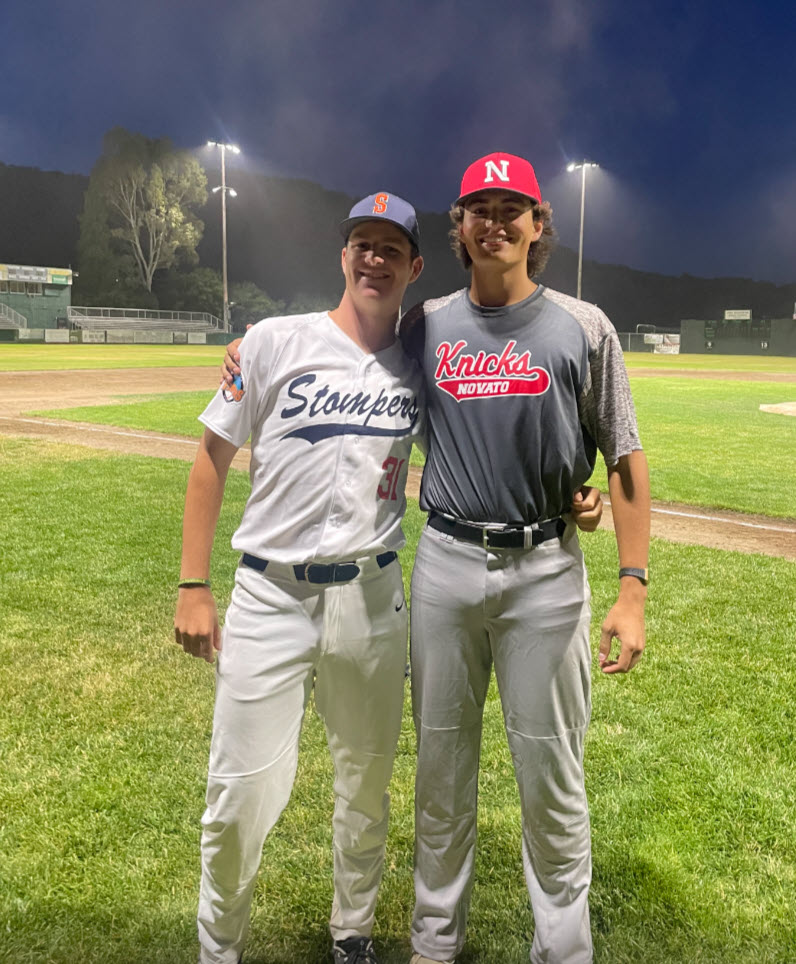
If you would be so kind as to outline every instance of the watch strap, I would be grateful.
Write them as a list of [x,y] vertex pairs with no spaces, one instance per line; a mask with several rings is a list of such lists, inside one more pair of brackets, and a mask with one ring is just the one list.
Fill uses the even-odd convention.
[[619,577],[620,579],[625,576],[631,576],[640,580],[644,585],[648,585],[649,581],[649,569],[645,568],[625,567],[621,567],[619,570]]

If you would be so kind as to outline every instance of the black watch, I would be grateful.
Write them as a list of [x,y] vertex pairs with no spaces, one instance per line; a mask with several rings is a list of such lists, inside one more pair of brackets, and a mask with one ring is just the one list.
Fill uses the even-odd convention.
[[649,569],[645,568],[623,567],[619,569],[619,577],[620,579],[625,576],[632,576],[638,579],[645,586],[649,584]]

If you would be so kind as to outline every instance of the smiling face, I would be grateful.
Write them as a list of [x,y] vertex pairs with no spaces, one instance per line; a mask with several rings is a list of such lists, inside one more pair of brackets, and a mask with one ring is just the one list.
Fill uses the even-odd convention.
[[530,245],[539,239],[542,233],[543,225],[541,221],[534,221],[533,202],[523,195],[503,190],[487,190],[467,197],[463,203],[463,216],[459,228],[459,235],[475,267],[487,269],[492,264],[502,272],[519,264],[525,272]]
[[352,229],[342,253],[342,267],[346,282],[346,291],[357,307],[363,310],[383,309],[387,313],[398,312],[407,285],[415,280],[422,269],[423,262],[421,257],[413,255],[412,245],[408,237],[400,228],[382,219],[359,223]]

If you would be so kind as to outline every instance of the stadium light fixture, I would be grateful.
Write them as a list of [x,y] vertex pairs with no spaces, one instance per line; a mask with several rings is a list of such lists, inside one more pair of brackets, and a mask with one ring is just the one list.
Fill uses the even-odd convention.
[[586,172],[587,168],[598,168],[599,164],[595,162],[591,162],[585,160],[578,162],[570,162],[567,166],[566,171],[571,173],[577,170],[581,170],[581,198],[580,221],[578,266],[577,287],[577,299],[581,300],[582,280],[583,245],[584,225]]
[[221,151],[221,185],[212,189],[212,194],[221,191],[222,199],[222,275],[223,297],[223,324],[225,332],[229,330],[229,312],[230,304],[228,294],[227,251],[226,204],[227,192],[233,197],[237,197],[237,192],[226,185],[225,156],[228,150],[235,154],[240,154],[240,148],[235,145],[222,143],[208,140],[207,147],[218,147]]

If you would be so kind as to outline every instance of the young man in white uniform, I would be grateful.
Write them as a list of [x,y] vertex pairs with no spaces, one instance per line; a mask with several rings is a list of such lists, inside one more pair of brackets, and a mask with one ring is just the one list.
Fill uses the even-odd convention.
[[[401,321],[401,341],[425,371],[429,425],[429,453],[423,475],[420,504],[430,515],[418,546],[412,584],[412,695],[418,743],[416,790],[415,907],[412,929],[413,964],[452,963],[463,947],[475,861],[478,771],[483,708],[494,665],[521,802],[523,863],[535,919],[531,964],[588,964],[593,959],[587,899],[591,875],[589,823],[583,776],[583,744],[590,713],[589,587],[575,528],[565,514],[573,494],[591,476],[598,447],[606,461],[619,556],[619,595],[601,628],[600,665],[604,672],[627,672],[643,651],[649,529],[649,484],[622,354],[614,328],[598,308],[538,285],[532,279],[544,266],[553,225],[530,163],[510,154],[492,154],[468,167],[453,211],[452,241],[471,275],[470,288],[413,308]],[[609,657],[614,636],[622,642],[617,660]]]
[[[566,495],[565,501],[559,509],[560,512],[568,508],[579,527],[587,531],[596,528],[599,523],[602,507],[599,497],[599,491],[573,482],[572,487]],[[438,575],[442,583],[437,603],[431,599],[429,604],[432,608],[438,603],[443,612],[449,601],[457,595],[454,590],[455,584],[462,574],[458,567],[458,560],[452,559],[442,559],[443,565]],[[236,355],[240,341],[233,341],[228,348],[222,369],[224,381],[222,385],[225,391],[235,390],[232,379],[242,367],[244,379],[246,375],[245,350],[246,341],[241,348],[241,359]],[[325,393],[319,397],[315,395],[316,384],[312,383],[311,392],[302,387],[301,393],[305,399],[300,404],[309,403],[310,397],[314,399],[313,405],[319,411],[326,398],[328,404],[332,396]],[[440,781],[444,781],[446,774],[450,771],[454,757],[436,759]],[[472,440],[462,437],[459,450],[466,463],[472,456],[473,450]],[[260,329],[268,329],[274,324],[274,320],[267,320],[255,326],[247,337],[247,341]],[[443,645],[440,649],[443,660],[439,670],[443,679],[448,672],[444,664],[445,650]],[[367,515],[360,521],[354,516],[348,521],[348,525],[368,524]],[[501,437],[501,428],[497,421],[489,428],[497,437]],[[409,338],[410,345],[416,341],[416,328],[410,325]],[[401,473],[398,484],[403,485],[405,464],[399,459]],[[418,355],[418,360],[432,368],[435,363],[423,358],[421,351]],[[451,680],[460,670],[451,663],[450,672]],[[570,480],[563,476],[561,480],[562,492]],[[510,458],[519,458],[518,454],[513,449],[507,452]],[[275,351],[274,347],[264,343],[262,351]],[[340,694],[339,698],[342,703],[349,699],[348,694]],[[444,863],[444,855],[440,853],[440,860]],[[286,524],[290,527],[290,520],[286,519]],[[237,361],[242,361],[239,369]],[[418,662],[418,674],[420,674],[420,666]],[[440,638],[439,643],[443,644],[444,640]],[[413,681],[413,690],[417,689]],[[314,491],[315,485],[309,487]],[[486,484],[485,491],[490,487]],[[583,476],[582,481],[588,476]]]
[[[211,661],[218,650],[216,700],[202,841],[202,873],[198,917],[201,964],[236,964],[242,952],[264,839],[288,802],[295,775],[301,720],[313,685],[335,767],[334,896],[330,927],[337,964],[377,964],[370,935],[383,864],[389,805],[388,788],[402,715],[408,617],[396,551],[403,546],[404,491],[411,447],[425,429],[421,377],[394,337],[402,296],[423,269],[415,210],[399,197],[382,192],[358,202],[341,226],[347,241],[341,257],[346,290],[334,311],[270,319],[250,330],[241,346],[241,378],[217,394],[200,418],[206,427],[189,479],[185,507],[181,579],[175,623],[176,640],[189,654]],[[208,579],[213,538],[230,460],[251,434],[251,490],[233,545],[242,555],[222,636]]]

